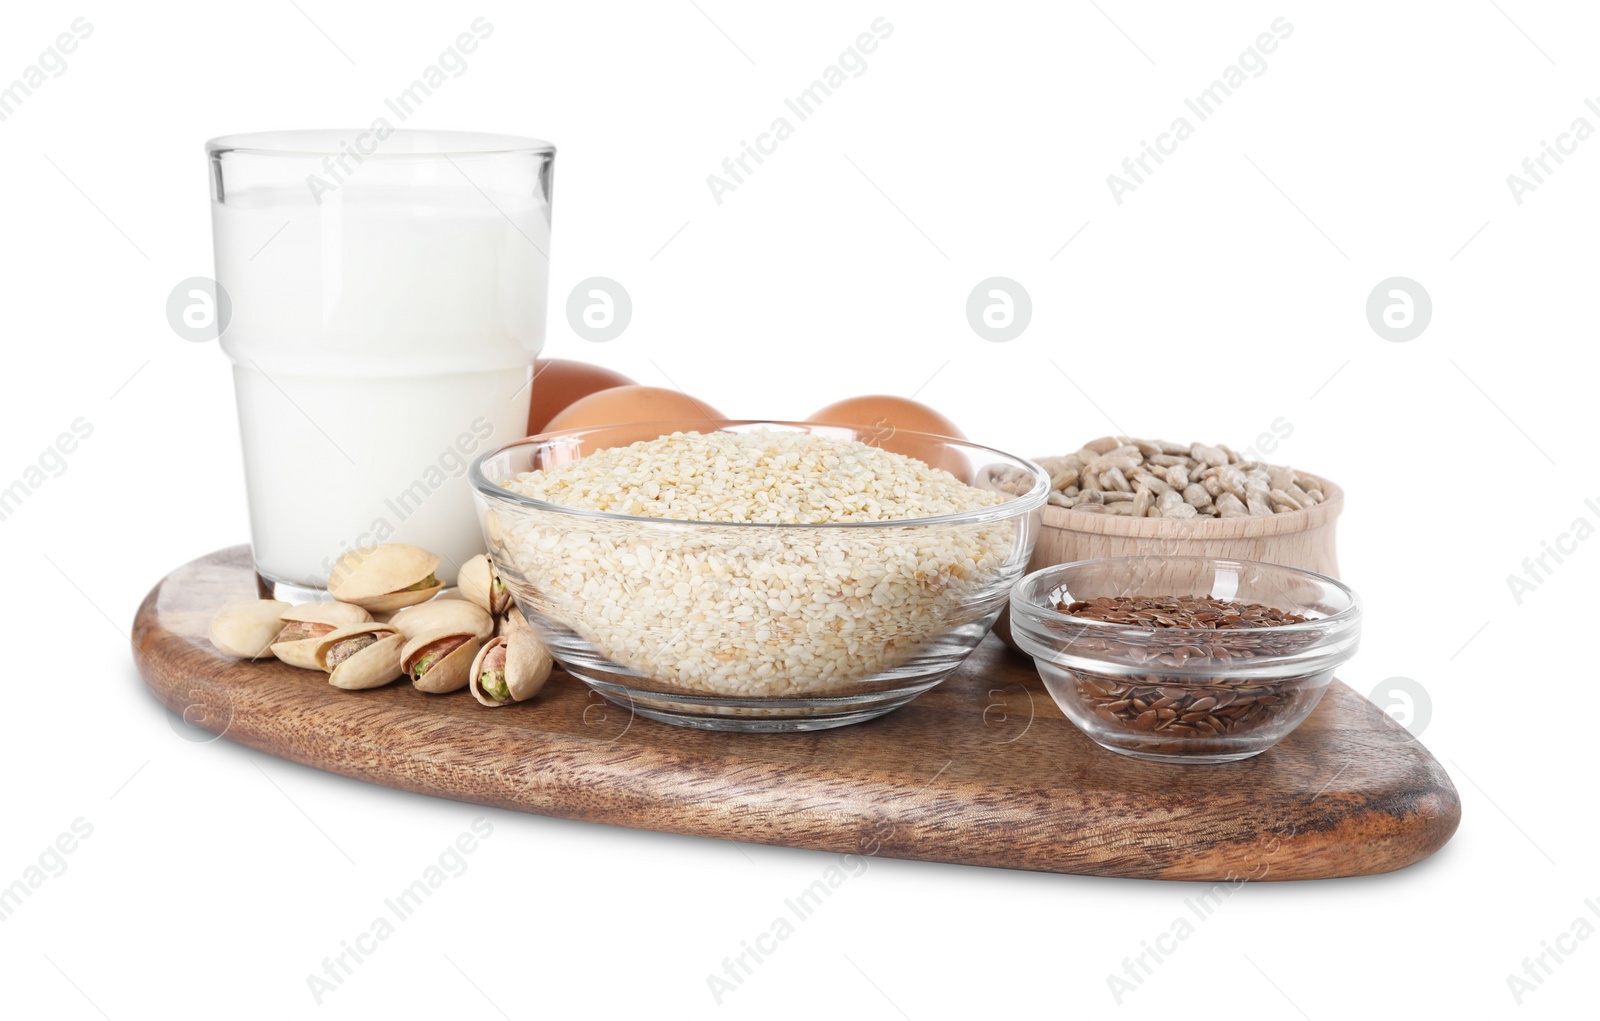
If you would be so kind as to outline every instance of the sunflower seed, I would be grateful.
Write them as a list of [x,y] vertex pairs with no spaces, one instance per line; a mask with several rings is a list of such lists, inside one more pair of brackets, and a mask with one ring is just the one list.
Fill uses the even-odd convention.
[[1153,506],[1152,491],[1148,486],[1142,484],[1137,489],[1134,496],[1133,513],[1135,517],[1145,517]]

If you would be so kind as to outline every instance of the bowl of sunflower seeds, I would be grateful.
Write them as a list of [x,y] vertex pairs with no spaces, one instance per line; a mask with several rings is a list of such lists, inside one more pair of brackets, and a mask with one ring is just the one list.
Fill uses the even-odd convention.
[[[1219,557],[1276,563],[1337,577],[1336,522],[1344,506],[1343,489],[1323,477],[1264,460],[1270,443],[1240,450],[1228,446],[1109,436],[1091,441],[1069,454],[1034,459],[1051,478],[1051,490],[1041,511],[1040,533],[1028,566],[1029,572],[1085,560],[1149,555]],[[1005,492],[1028,485],[1028,477],[997,466],[979,484]],[[1018,651],[1008,614],[997,621],[996,634]]]

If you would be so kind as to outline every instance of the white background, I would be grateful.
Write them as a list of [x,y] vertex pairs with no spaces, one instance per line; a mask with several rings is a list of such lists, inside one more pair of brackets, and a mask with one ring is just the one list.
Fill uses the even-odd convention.
[[[0,485],[10,484],[80,415],[94,435],[0,527],[8,584],[0,885],[11,883],[80,816],[94,831],[0,929],[0,983],[6,1016],[576,1016],[901,1016],[1345,1017],[1371,1002],[1414,1002],[1457,1017],[1518,1011],[1506,979],[1600,901],[1592,851],[1592,598],[1600,543],[1584,544],[1518,605],[1506,579],[1590,511],[1594,242],[1600,140],[1589,139],[1518,205],[1505,179],[1578,117],[1600,89],[1596,11],[1552,3],[1135,5],[1130,3],[740,6],[726,1],[572,5],[262,2],[251,4],[8,4],[0,21],[0,83],[18,74],[81,15],[94,34],[0,126],[5,403]],[[1029,455],[1061,452],[1111,430],[1246,445],[1280,415],[1294,426],[1280,457],[1345,484],[1341,572],[1368,600],[1365,645],[1343,676],[1361,692],[1411,677],[1433,702],[1424,738],[1462,791],[1462,830],[1437,857],[1393,876],[1243,888],[1117,1007],[1106,978],[1168,927],[1198,887],[874,860],[718,1007],[706,982],[837,856],[603,828],[401,794],[179,734],[133,672],[126,631],[143,593],[170,568],[248,535],[229,373],[220,350],[176,338],[162,312],[174,283],[212,270],[203,140],[235,130],[364,125],[481,14],[495,31],[408,125],[545,136],[558,144],[549,354],[600,361],[646,383],[675,384],[735,416],[798,417],[852,393],[917,393],[981,441]],[[305,982],[481,814],[494,831],[455,877],[318,1008]],[[705,181],[881,15],[895,31],[745,184],[716,204]],[[1294,33],[1146,182],[1117,205],[1105,181],[1280,16]],[[580,341],[559,312],[573,283],[596,274],[622,281],[634,299],[633,325],[606,346]],[[975,336],[962,311],[975,282],[998,274],[1023,283],[1035,309],[1025,334],[1002,345]],[[1369,328],[1363,307],[1376,282],[1397,274],[1425,285],[1435,313],[1418,339],[1392,344]],[[1572,1016],[1600,990],[1600,938],[1587,939],[1520,1006],[1526,1016]],[[907,777],[931,776],[939,763],[906,760]]]

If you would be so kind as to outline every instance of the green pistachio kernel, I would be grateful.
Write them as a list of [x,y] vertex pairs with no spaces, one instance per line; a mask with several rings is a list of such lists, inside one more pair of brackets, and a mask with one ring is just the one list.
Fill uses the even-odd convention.
[[497,701],[510,701],[511,695],[503,671],[491,670],[485,670],[480,676],[480,685],[483,691],[491,698]]

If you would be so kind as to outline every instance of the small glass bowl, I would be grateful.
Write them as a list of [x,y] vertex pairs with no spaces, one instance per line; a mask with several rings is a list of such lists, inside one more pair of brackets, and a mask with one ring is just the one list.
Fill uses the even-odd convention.
[[[1337,669],[1354,655],[1360,639],[1360,605],[1354,591],[1330,577],[1281,565],[1223,558],[1142,556],[1081,561],[1033,572],[1017,584],[1010,597],[1013,636],[1021,649],[1032,657],[1047,688],[1066,716],[1096,743],[1114,752],[1159,762],[1218,763],[1250,758],[1272,747],[1310,716]],[[1265,605],[1312,619],[1284,626],[1234,629],[1146,628],[1073,616],[1057,609],[1059,603],[1118,596],[1198,596]]]
[[[964,441],[912,432],[807,423],[728,421],[699,419],[564,430],[524,439],[479,458],[469,473],[490,556],[525,616],[561,666],[607,699],[649,719],[690,727],[744,731],[798,731],[822,729],[867,720],[903,705],[949,676],[986,635],[1027,566],[1049,477],[1028,461]],[[1026,472],[1034,483],[1028,491],[975,510],[919,519],[815,525],[686,521],[586,510],[528,498],[500,485],[524,472],[554,467],[601,450],[682,431],[757,431],[801,432],[876,445],[918,457],[967,481],[985,479],[997,466]]]

